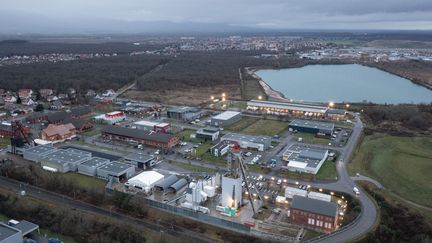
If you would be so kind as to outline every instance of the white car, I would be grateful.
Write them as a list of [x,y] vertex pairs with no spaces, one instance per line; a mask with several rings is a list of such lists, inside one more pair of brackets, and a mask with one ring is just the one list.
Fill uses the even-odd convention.
[[353,190],[356,195],[360,195],[360,190],[356,187],[354,187]]

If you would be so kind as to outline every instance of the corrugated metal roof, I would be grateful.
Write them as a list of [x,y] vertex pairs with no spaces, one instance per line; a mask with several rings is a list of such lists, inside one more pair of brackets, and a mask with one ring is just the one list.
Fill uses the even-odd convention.
[[169,134],[157,132],[151,132],[151,133],[141,130],[128,128],[117,126],[106,126],[102,129],[102,133],[104,133],[133,138],[159,142],[166,143],[168,143],[174,136]]
[[170,175],[163,180],[156,184],[155,183],[155,187],[158,187],[162,189],[163,190],[165,190],[175,183],[179,180],[177,176],[173,175]]
[[182,178],[170,186],[168,187],[174,190],[176,192],[180,190],[182,188],[188,184],[186,183],[188,183],[186,179]]

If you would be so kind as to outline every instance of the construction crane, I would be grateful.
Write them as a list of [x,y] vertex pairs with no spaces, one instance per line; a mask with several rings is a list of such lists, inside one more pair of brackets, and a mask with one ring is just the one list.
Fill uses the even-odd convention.
[[252,191],[254,191],[257,198],[263,201],[263,198],[260,192],[254,183],[250,181],[251,176],[250,176],[248,166],[244,163],[239,144],[235,144],[230,147],[228,158],[228,170],[231,176],[235,177],[241,173],[242,178],[245,184],[246,190],[248,193],[249,200],[255,217],[257,212],[253,203],[253,195]]
[[34,140],[30,134],[24,127],[20,121],[14,121],[11,123],[11,127],[13,134],[11,138],[11,153],[16,155],[17,151],[16,147],[23,147],[25,143],[26,143],[31,146],[35,145],[34,144]]

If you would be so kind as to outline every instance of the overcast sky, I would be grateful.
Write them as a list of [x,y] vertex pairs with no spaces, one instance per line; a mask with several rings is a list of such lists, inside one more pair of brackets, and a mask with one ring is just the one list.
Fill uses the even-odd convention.
[[229,30],[244,27],[274,29],[398,29],[420,30],[432,30],[432,0],[150,0],[0,0],[0,32],[17,33],[81,32],[96,31],[114,31],[135,32],[156,31],[164,26],[153,22],[163,23],[172,27],[174,26],[211,26]]

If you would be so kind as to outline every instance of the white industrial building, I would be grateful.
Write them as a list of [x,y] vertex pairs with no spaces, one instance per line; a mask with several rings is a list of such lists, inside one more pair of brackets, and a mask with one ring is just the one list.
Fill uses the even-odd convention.
[[241,118],[241,112],[233,111],[225,111],[211,118],[210,123],[213,126],[227,126],[232,124],[240,120]]
[[238,209],[240,207],[242,200],[242,177],[234,178],[224,175],[222,178],[222,187],[221,204],[222,206],[232,208]]
[[307,197],[308,193],[307,191],[299,188],[294,187],[290,187],[288,185],[285,189],[285,198],[290,199],[292,199],[294,195],[300,196]]
[[228,133],[221,138],[221,142],[225,140],[237,143],[241,148],[246,149],[254,149],[259,151],[263,151],[269,148],[271,144],[271,137],[265,136],[257,136],[241,134],[232,133]]
[[77,166],[81,163],[91,158],[91,153],[82,151],[82,153],[77,153],[72,150],[65,150],[61,149],[44,156],[41,160],[41,165],[43,169],[54,172],[58,172],[65,173],[71,171],[75,172],[77,170]]
[[120,111],[114,111],[108,113],[99,115],[94,117],[94,118],[96,121],[108,124],[114,124],[118,122],[126,120],[126,114]]
[[314,199],[330,202],[331,202],[331,195],[329,194],[322,193],[318,192],[314,192],[312,191],[308,193],[308,197]]
[[23,151],[23,158],[34,162],[39,162],[47,155],[56,151],[57,149],[51,145],[38,145],[40,146],[35,146],[30,148]]
[[147,192],[149,192],[153,186],[164,178],[165,177],[161,174],[155,171],[145,171],[129,179],[125,184],[127,187],[131,188],[131,187]]
[[319,148],[302,145],[291,145],[283,154],[283,160],[287,161],[287,165],[286,168],[290,171],[306,173],[317,174],[322,165],[326,160],[328,156],[328,150]]

